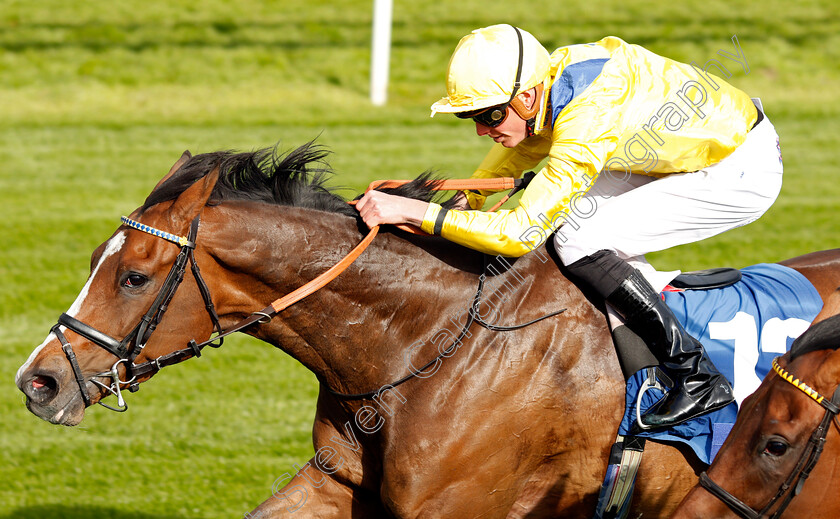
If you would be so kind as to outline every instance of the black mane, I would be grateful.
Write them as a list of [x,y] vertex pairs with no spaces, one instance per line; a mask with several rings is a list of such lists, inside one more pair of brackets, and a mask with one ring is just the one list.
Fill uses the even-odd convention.
[[[141,213],[152,206],[175,199],[195,182],[219,167],[219,178],[207,205],[215,205],[227,200],[251,200],[281,205],[306,208],[337,213],[358,218],[358,212],[331,188],[325,184],[334,173],[325,159],[331,153],[325,148],[311,141],[285,154],[279,153],[276,147],[241,153],[229,151],[220,151],[193,156],[168,179],[150,194],[140,209]],[[382,190],[390,193],[431,202],[438,192],[432,189],[438,181],[427,171],[410,183],[399,188]]]
[[840,315],[835,315],[824,320],[812,326],[796,339],[791,346],[790,355],[791,360],[799,356],[810,352],[819,350],[836,349],[840,346]]

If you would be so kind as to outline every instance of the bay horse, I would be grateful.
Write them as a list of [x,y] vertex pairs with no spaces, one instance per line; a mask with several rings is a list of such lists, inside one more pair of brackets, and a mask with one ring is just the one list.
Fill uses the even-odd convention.
[[[250,517],[379,518],[591,517],[624,405],[624,382],[602,304],[592,302],[564,277],[542,247],[510,263],[500,257],[485,269],[486,256],[438,239],[395,232],[382,234],[339,278],[276,316],[246,329],[248,334],[281,348],[315,374],[320,385],[312,436],[316,455],[294,473],[285,475]],[[17,373],[16,384],[25,394],[29,410],[48,422],[71,426],[80,423],[87,407],[114,393],[122,406],[122,391],[150,379],[161,367],[201,353],[195,342],[229,327],[331,267],[362,239],[366,231],[354,209],[324,186],[325,151],[311,143],[280,157],[270,149],[252,153],[219,152],[192,156],[186,151],[138,209],[92,255],[90,276],[75,302]],[[696,481],[702,465],[673,446],[651,443],[641,466],[634,494],[633,517],[666,517]],[[811,254],[785,262],[812,281],[823,298],[840,283],[840,250]],[[499,331],[499,326],[538,319],[553,309],[563,313],[515,330]],[[478,311],[491,326],[471,326]],[[476,305],[478,283],[484,282],[483,299]],[[422,191],[428,183],[418,182],[405,189]],[[131,365],[145,366],[128,374]]]
[[683,519],[743,517],[753,519],[762,517],[821,518],[840,518],[840,499],[836,495],[840,482],[840,425],[837,418],[840,406],[840,289],[828,299],[808,330],[795,340],[789,352],[779,358],[758,389],[742,403],[736,423],[707,472],[679,506],[673,517]]

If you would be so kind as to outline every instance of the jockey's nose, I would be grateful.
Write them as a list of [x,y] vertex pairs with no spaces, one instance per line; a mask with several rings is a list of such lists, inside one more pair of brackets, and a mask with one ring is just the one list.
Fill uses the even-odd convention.
[[59,392],[59,385],[56,375],[45,371],[32,373],[27,376],[22,377],[19,383],[19,389],[34,403],[41,405],[46,405],[56,397]]

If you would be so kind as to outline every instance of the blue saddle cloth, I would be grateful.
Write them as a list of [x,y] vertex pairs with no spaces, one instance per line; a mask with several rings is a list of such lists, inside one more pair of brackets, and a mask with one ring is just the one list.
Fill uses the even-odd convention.
[[[665,300],[689,333],[700,340],[717,368],[732,383],[736,402],[727,407],[665,430],[641,433],[637,435],[659,441],[684,443],[690,446],[702,462],[710,464],[735,421],[739,403],[755,390],[768,372],[773,359],[787,351],[796,337],[803,333],[822,307],[822,300],[810,282],[795,270],[776,264],[760,264],[742,269],[742,280],[729,287],[707,290],[664,293]],[[632,422],[636,420],[636,403],[638,392],[646,377],[646,370],[641,370],[628,380],[625,412],[618,433],[628,436]],[[641,414],[663,396],[663,391],[652,389],[644,394],[640,407]]]

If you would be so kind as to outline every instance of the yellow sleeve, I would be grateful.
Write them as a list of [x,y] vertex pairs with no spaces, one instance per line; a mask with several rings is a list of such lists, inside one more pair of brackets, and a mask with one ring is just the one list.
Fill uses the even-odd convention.
[[[535,177],[523,194],[516,209],[493,212],[448,210],[445,214],[440,233],[446,239],[489,254],[513,257],[520,256],[540,246],[555,229],[565,222],[578,199],[587,191],[597,175],[597,171],[590,165],[553,158]],[[441,211],[440,205],[431,204],[426,214],[422,227],[424,231],[432,233]]]

